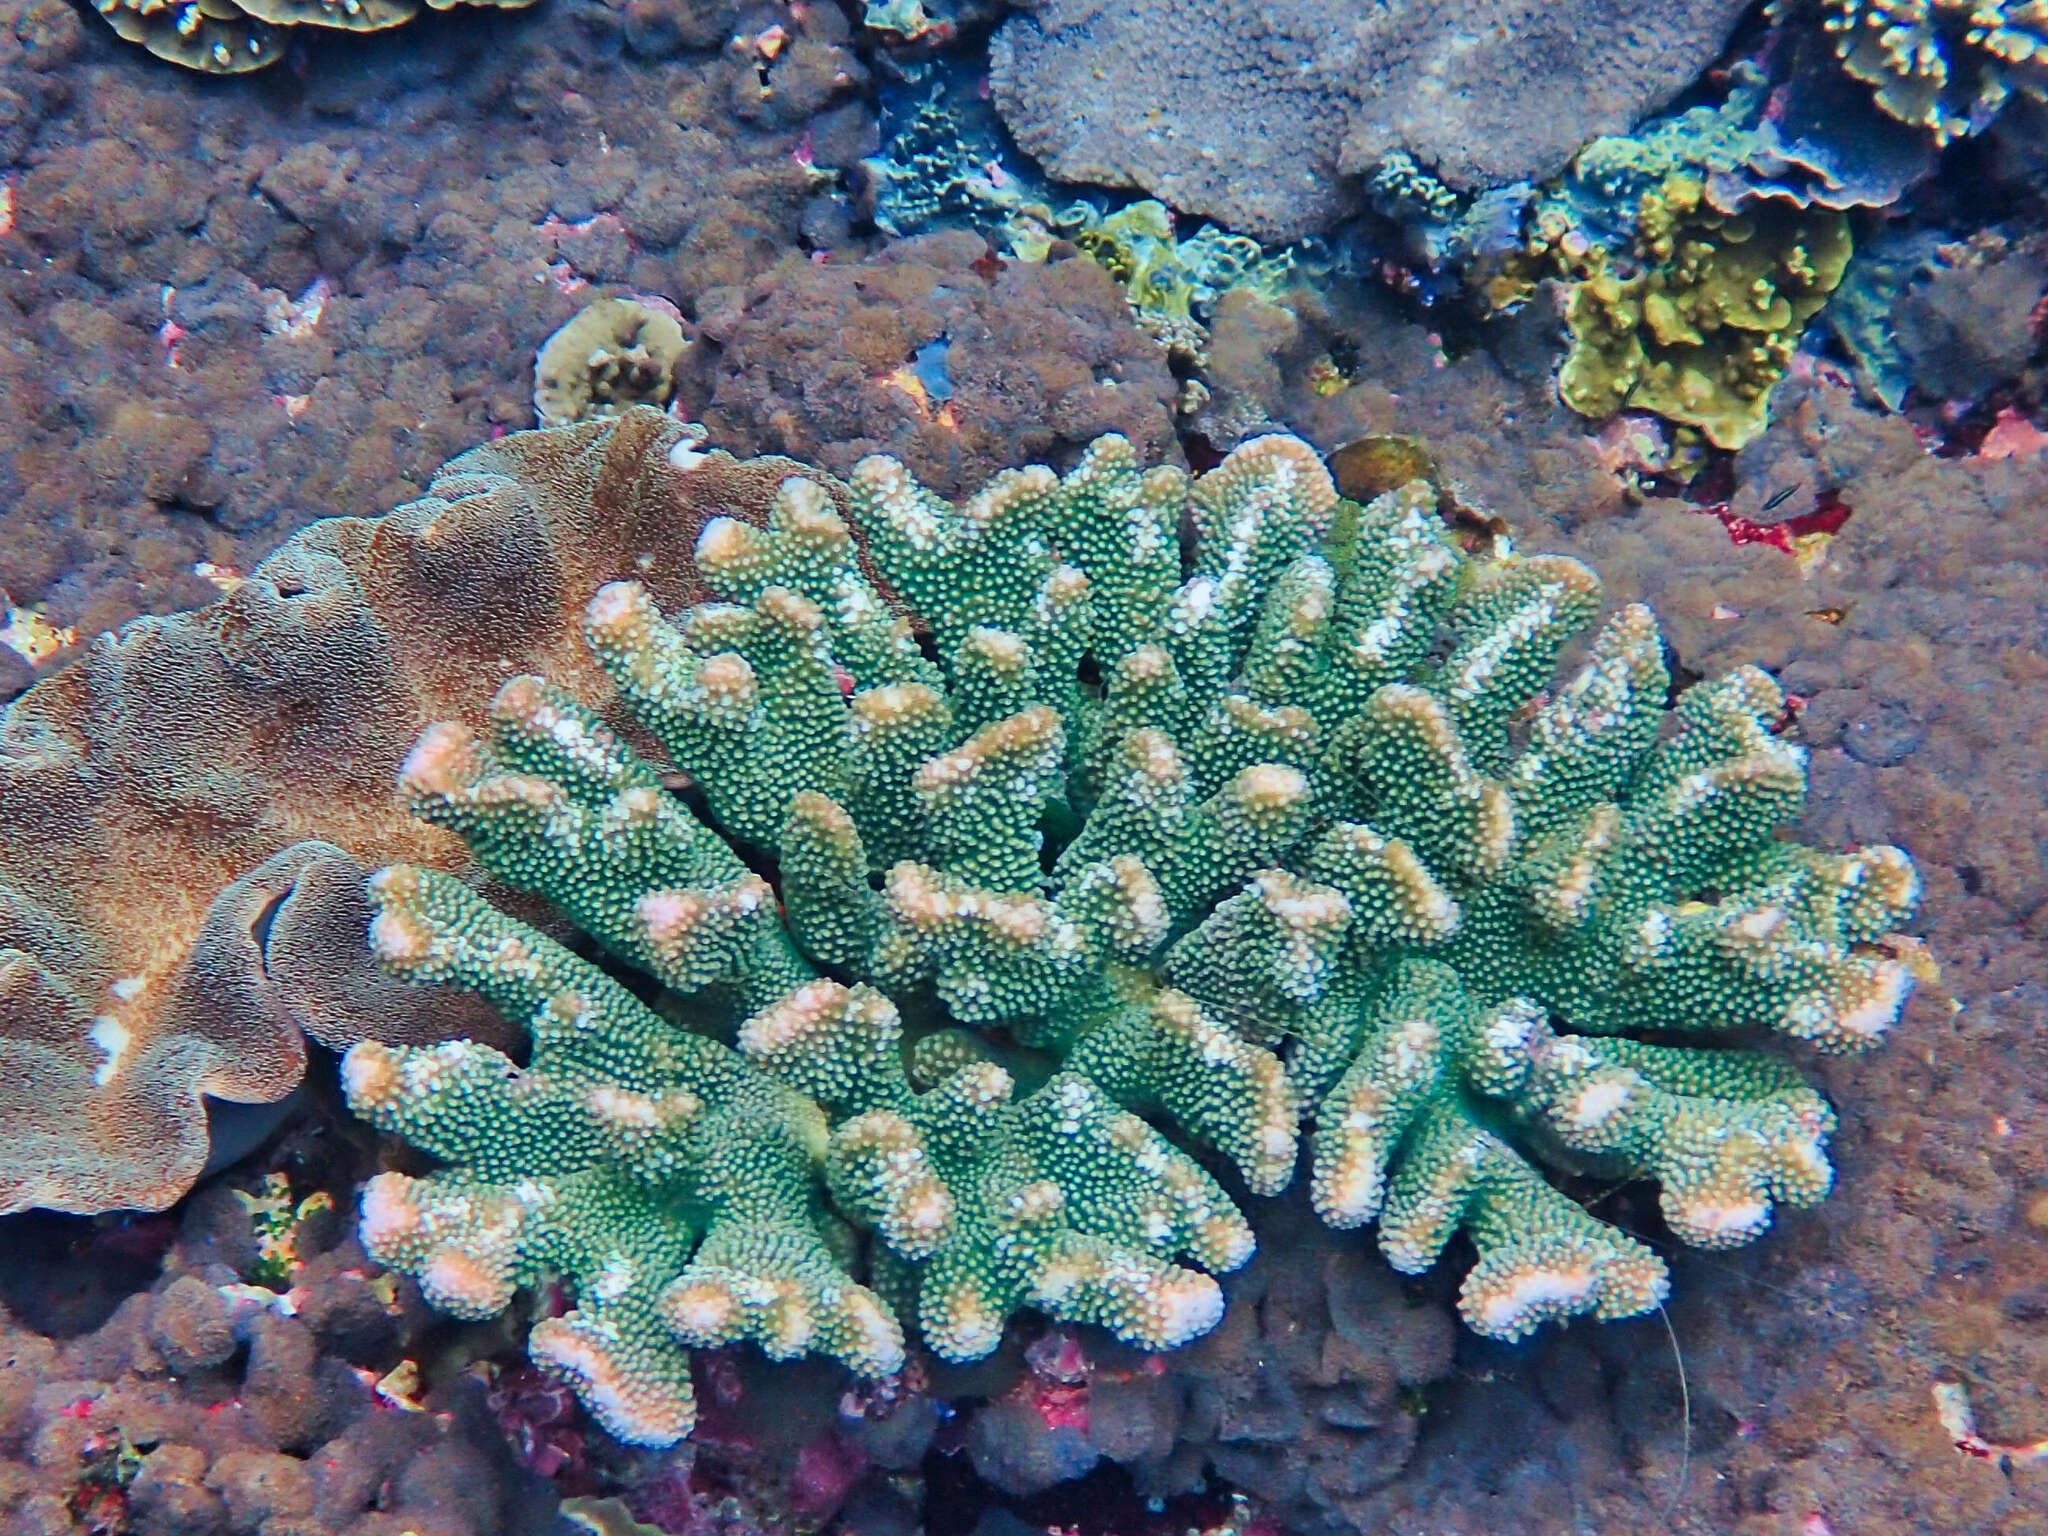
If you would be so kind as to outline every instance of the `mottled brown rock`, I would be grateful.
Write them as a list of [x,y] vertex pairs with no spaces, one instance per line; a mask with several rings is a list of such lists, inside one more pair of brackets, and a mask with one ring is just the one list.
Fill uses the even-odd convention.
[[1178,388],[1160,347],[1137,328],[1116,282],[1085,257],[1039,264],[997,262],[980,236],[954,231],[903,241],[860,263],[789,262],[747,284],[707,296],[699,312],[701,339],[686,357],[678,409],[708,425],[714,442],[737,453],[785,453],[841,474],[870,452],[894,455],[942,496],[966,495],[1004,468],[1037,461],[1067,468],[1089,441],[1106,431],[1124,434],[1146,462],[1179,459],[1172,412]]
[[[559,1536],[554,1491],[518,1464],[487,1401],[488,1385],[461,1365],[467,1357],[434,1315],[345,1239],[298,1264],[288,1280],[292,1303],[310,1312],[337,1309],[329,1293],[374,1284],[392,1296],[390,1355],[368,1379],[327,1349],[324,1339],[251,1288],[235,1297],[235,1332],[252,1346],[212,1369],[175,1375],[142,1337],[141,1322],[200,1282],[188,1272],[196,1257],[225,1284],[234,1275],[180,1243],[161,1256],[165,1273],[150,1290],[131,1294],[98,1326],[57,1343],[0,1311],[0,1536],[10,1536],[19,1509],[66,1506],[79,1497],[84,1475],[125,1479],[126,1507],[111,1498],[82,1508],[74,1527],[83,1536],[398,1536]],[[109,1258],[136,1224],[116,1220],[88,1224],[31,1212],[0,1223],[0,1286],[13,1295],[50,1265],[37,1263],[38,1232],[92,1233],[76,1257],[79,1269]],[[374,1165],[374,1146],[310,1126],[297,1141],[332,1193],[345,1192]],[[445,1364],[448,1376],[421,1392],[423,1412],[407,1412],[376,1396],[370,1382],[407,1356]]]
[[244,1378],[243,1400],[264,1439],[287,1449],[304,1451],[315,1441],[327,1409],[318,1375],[320,1352],[314,1336],[303,1321],[266,1312],[256,1317],[250,1328],[250,1354]]
[[149,1320],[150,1340],[171,1370],[183,1375],[216,1366],[227,1360],[237,1347],[228,1307],[218,1288],[188,1274],[175,1280],[155,1301]]
[[[58,0],[0,0],[0,163],[11,186],[13,233],[0,237],[0,388],[13,428],[0,464],[0,589],[85,640],[138,614],[195,609],[220,595],[212,580],[248,572],[292,532],[324,516],[377,514],[421,494],[444,460],[499,431],[532,426],[532,359],[539,344],[600,291],[662,293],[692,313],[699,292],[765,270],[795,246],[808,209],[835,196],[793,153],[813,132],[793,108],[815,97],[815,81],[780,82],[789,46],[769,70],[775,116],[742,123],[731,110],[735,88],[760,89],[757,54],[725,48],[743,20],[728,0],[656,0],[678,27],[678,53],[653,62],[622,47],[620,4],[537,5],[516,16],[434,17],[382,37],[322,40],[300,68],[242,81],[200,82],[139,55],[90,11]],[[829,44],[847,29],[838,7],[761,1],[748,6],[744,29]],[[849,75],[812,142],[820,165],[870,152],[845,129],[874,117]],[[28,685],[0,662],[0,699]]]
[[202,1485],[207,1468],[206,1453],[193,1445],[170,1444],[157,1447],[144,1457],[127,1494],[141,1536],[219,1536],[227,1527],[227,1508],[218,1494]]
[[501,681],[520,670],[545,672],[603,709],[613,693],[580,642],[580,611],[603,581],[634,575],[671,607],[700,598],[690,554],[698,526],[719,512],[759,518],[791,463],[710,456],[686,472],[668,462],[679,429],[645,409],[609,425],[513,436],[451,462],[430,495],[380,519],[335,519],[303,530],[230,595],[200,612],[138,623],[23,695],[0,720],[0,1210],[162,1208],[187,1188],[207,1158],[202,1096],[263,1103],[289,1092],[304,1066],[301,1029],[336,1047],[370,1034],[393,1040],[502,1036],[503,1025],[474,998],[393,984],[367,962],[363,870],[393,859],[467,868],[460,842],[409,817],[391,791],[395,768],[426,721],[479,716]]
[[312,1474],[304,1462],[285,1455],[252,1451],[233,1451],[217,1459],[209,1470],[207,1484],[226,1501],[230,1529],[237,1536],[253,1536],[269,1521],[280,1516],[288,1518],[311,1515],[314,1503]]

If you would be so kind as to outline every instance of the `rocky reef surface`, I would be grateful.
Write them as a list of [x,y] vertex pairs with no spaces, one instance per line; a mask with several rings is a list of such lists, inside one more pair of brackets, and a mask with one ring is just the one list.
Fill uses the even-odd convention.
[[[1883,44],[1901,6],[1781,4],[1734,35],[1763,80],[1728,152],[1629,139],[1508,216],[1437,162],[1339,188],[1348,250],[1200,307],[1146,289],[1101,215],[1039,218],[986,156],[953,164],[978,215],[908,242],[867,221],[890,92],[922,93],[929,59],[985,70],[990,26],[1040,33],[1081,8],[550,0],[525,11],[428,11],[381,38],[301,29],[262,74],[207,80],[148,58],[83,6],[0,0],[0,385],[14,428],[0,467],[0,697],[12,696],[127,619],[211,603],[307,523],[412,502],[451,455],[532,425],[535,353],[595,298],[650,296],[673,305],[688,343],[662,382],[702,449],[791,454],[838,476],[885,452],[950,498],[1024,462],[1070,470],[1094,436],[1117,431],[1148,461],[1205,468],[1246,436],[1284,428],[1324,450],[1354,498],[1389,488],[1342,449],[1415,438],[1459,539],[1584,560],[1614,602],[1657,610],[1674,687],[1756,662],[1786,694],[1785,737],[1811,751],[1803,840],[1906,848],[1926,888],[1912,931],[1932,964],[1883,1052],[1802,1062],[1834,1111],[1835,1192],[1742,1250],[1698,1253],[1670,1240],[1652,1186],[1567,1174],[1569,1192],[1671,1265],[1663,1313],[1494,1341],[1455,1325],[1460,1262],[1415,1278],[1388,1271],[1371,1230],[1331,1232],[1305,1197],[1236,1194],[1263,1247],[1222,1277],[1218,1326],[1166,1354],[1025,1312],[981,1362],[927,1358],[877,1384],[824,1360],[768,1365],[753,1344],[699,1352],[694,1438],[659,1453],[619,1443],[526,1359],[526,1336],[573,1300],[542,1286],[494,1321],[452,1321],[351,1236],[356,1192],[378,1172],[425,1176],[431,1164],[348,1114],[335,1060],[276,1007],[325,952],[302,944],[356,888],[276,871],[216,911],[245,854],[313,811],[242,822],[234,784],[158,747],[115,668],[90,723],[123,772],[107,848],[169,808],[207,806],[197,831],[130,848],[117,903],[61,930],[81,973],[169,976],[196,952],[233,984],[265,1096],[305,1086],[250,1124],[185,1091],[220,1063],[181,1057],[179,1137],[130,1137],[169,1214],[0,1217],[0,1531],[30,1533],[726,1530],[1449,1533],[1654,1529],[1747,1536],[2048,1530],[2048,905],[2048,439],[2040,430],[2041,170],[2031,150],[2026,7],[1921,7],[1910,55]],[[1825,309],[1752,327],[1772,345],[1736,446],[1684,444],[1652,391],[1604,422],[1559,399],[1576,234],[1654,273],[1630,213],[1674,172],[1701,177],[1714,240],[1759,196],[1840,213],[1855,249]],[[514,670],[565,678],[630,731],[552,591],[507,591],[529,635],[492,629],[487,577],[466,594],[459,643],[417,651],[352,768],[344,742],[305,759],[329,799],[360,806],[428,721],[470,721]],[[381,857],[461,864],[456,841],[377,801]],[[775,485],[762,479],[670,532],[678,562],[716,511],[765,520]],[[1626,288],[1644,337],[1695,345]],[[30,817],[0,867],[30,868],[43,844]],[[391,981],[344,1010],[420,1009]],[[489,655],[509,668],[450,687],[456,663]],[[148,678],[152,697],[181,698],[169,653]],[[50,747],[15,730],[0,773]],[[203,716],[212,695],[195,679],[174,712]],[[1673,107],[1725,98],[1711,74]],[[706,595],[663,588],[664,613]]]

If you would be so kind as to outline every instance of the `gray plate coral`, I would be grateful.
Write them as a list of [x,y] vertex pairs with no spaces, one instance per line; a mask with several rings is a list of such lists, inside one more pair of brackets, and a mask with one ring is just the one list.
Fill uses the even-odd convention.
[[1325,228],[1358,205],[1340,178],[1365,173],[1391,151],[1402,150],[1460,188],[1548,177],[1596,134],[1623,132],[1685,86],[1719,52],[1746,6],[1738,0],[1678,0],[1648,8],[1605,0],[1475,0],[1359,6],[1343,0],[1165,0],[1111,7],[1080,0],[1029,0],[992,40],[992,83],[996,104],[1021,145],[1061,179],[1141,188],[1175,207],[1269,241],[1297,239]]

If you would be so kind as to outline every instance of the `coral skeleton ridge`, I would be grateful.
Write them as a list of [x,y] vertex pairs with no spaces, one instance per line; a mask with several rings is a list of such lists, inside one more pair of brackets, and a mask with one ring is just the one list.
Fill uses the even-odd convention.
[[544,1276],[566,1279],[575,1307],[534,1327],[530,1350],[624,1440],[665,1445],[693,1425],[688,1349],[752,1339],[774,1358],[818,1352],[871,1375],[898,1369],[909,1337],[953,1361],[987,1355],[1021,1307],[1163,1350],[1212,1328],[1255,1234],[1223,1180],[1271,1196],[1293,1181],[1303,1139],[1316,1209],[1334,1226],[1373,1223],[1395,1268],[1425,1270],[1461,1230],[1477,1252],[1461,1295],[1472,1328],[1513,1339],[1554,1318],[1640,1314],[1667,1293],[1661,1259],[1560,1191],[1543,1169],[1655,1178],[1672,1234],[1704,1248],[1733,1246],[1829,1191],[1829,1106],[1756,1038],[1771,1031],[1835,1052],[1877,1043],[1911,985],[1884,941],[1915,905],[1917,876],[1896,848],[1824,853],[1778,837],[1805,794],[1804,752],[1777,734],[1784,696],[1755,668],[1672,693],[1655,621],[1638,605],[1612,615],[1562,686],[1552,673],[1601,605],[1597,578],[1572,559],[1465,553],[1418,482],[1361,506],[1343,499],[1307,444],[1257,438],[1201,477],[1141,465],[1123,438],[1099,438],[1072,471],[1013,470],[952,505],[887,458],[783,482],[766,525],[706,523],[694,559],[714,599],[667,616],[637,583],[609,583],[589,602],[583,637],[667,763],[651,763],[577,699],[530,675],[505,683],[483,724],[430,727],[400,773],[417,814],[464,837],[486,873],[548,899],[590,942],[570,948],[495,908],[455,875],[396,865],[371,879],[374,951],[394,973],[478,991],[531,1037],[524,1066],[483,1044],[355,1045],[344,1062],[351,1106],[442,1160],[437,1173],[379,1175],[362,1201],[365,1245],[457,1316],[487,1317]]

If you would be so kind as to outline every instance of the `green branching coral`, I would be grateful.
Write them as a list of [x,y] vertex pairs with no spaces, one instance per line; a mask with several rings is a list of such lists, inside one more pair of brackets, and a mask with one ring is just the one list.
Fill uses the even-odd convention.
[[1638,218],[1635,276],[1623,276],[1595,257],[1590,277],[1571,285],[1565,307],[1572,345],[1557,382],[1561,399],[1579,414],[1602,419],[1624,409],[1644,410],[1696,431],[1718,447],[1739,449],[1767,425],[1769,396],[1784,374],[1801,333],[1840,281],[1852,251],[1847,219],[1838,212],[1767,203],[1740,214],[1723,214],[1704,205],[1700,180],[1678,175],[1643,197]]
[[[534,1328],[531,1349],[624,1438],[662,1444],[691,1425],[686,1348],[743,1339],[886,1373],[904,1357],[899,1318],[947,1359],[983,1356],[1022,1306],[1164,1349],[1210,1328],[1223,1306],[1212,1277],[1249,1257],[1254,1234],[1209,1163],[1263,1195],[1291,1182],[1306,1120],[1315,1206],[1338,1226],[1377,1221],[1389,1260],[1421,1271],[1463,1230],[1477,1249],[1462,1308],[1474,1328],[1512,1339],[1552,1317],[1637,1314],[1666,1294],[1660,1259],[1553,1188],[1539,1165],[1656,1177],[1674,1234],[1716,1248],[1755,1237],[1777,1201],[1810,1205],[1829,1188],[1827,1105],[1749,1036],[1770,1029],[1836,1051],[1875,1043],[1910,986],[1882,942],[1916,900],[1915,873],[1894,848],[1829,855],[1777,838],[1804,795],[1803,753],[1776,734],[1783,696],[1753,668],[1685,690],[1673,709],[1655,622],[1638,606],[1611,617],[1572,680],[1549,693],[1554,665],[1600,606],[1594,575],[1570,559],[1467,556],[1416,483],[1363,507],[1340,498],[1314,452],[1290,437],[1256,439],[1203,477],[1141,467],[1119,438],[1099,439],[1070,474],[1017,470],[952,506],[886,458],[863,460],[845,487],[788,479],[765,529],[725,519],[706,526],[695,559],[716,600],[666,619],[635,583],[605,586],[589,605],[585,639],[694,801],[567,696],[525,677],[500,691],[485,736],[444,724],[423,736],[401,778],[419,813],[466,836],[486,871],[547,898],[610,958],[601,966],[502,914],[454,879],[399,867],[374,877],[375,950],[398,973],[477,988],[532,1032],[524,1068],[478,1045],[354,1048],[344,1064],[350,1103],[445,1161],[426,1179],[383,1174],[364,1199],[365,1243],[451,1312],[483,1316],[544,1273],[567,1277],[577,1308]],[[868,560],[917,629],[862,576],[849,521]]]

